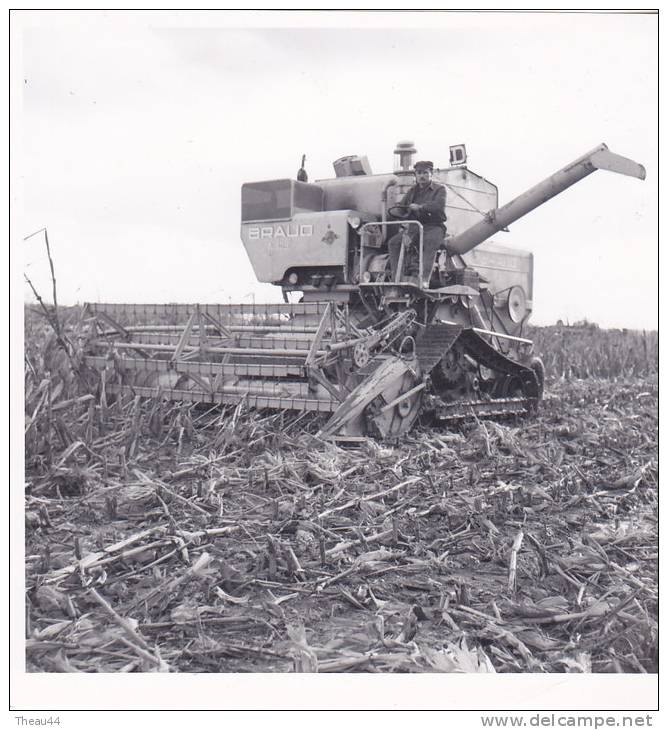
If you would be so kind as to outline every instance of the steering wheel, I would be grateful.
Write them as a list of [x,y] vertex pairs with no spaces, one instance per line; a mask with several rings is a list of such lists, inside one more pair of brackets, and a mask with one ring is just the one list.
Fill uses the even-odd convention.
[[388,214],[395,218],[402,219],[402,220],[407,219],[410,214],[410,206],[406,205],[396,205],[388,208]]

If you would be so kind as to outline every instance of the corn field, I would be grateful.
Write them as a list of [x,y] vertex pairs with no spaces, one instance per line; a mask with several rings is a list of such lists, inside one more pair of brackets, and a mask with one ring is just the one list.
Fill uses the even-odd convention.
[[548,376],[553,380],[560,378],[568,380],[583,378],[649,377],[658,375],[658,335],[657,331],[604,330],[592,325],[575,327],[559,326],[554,327],[532,328],[529,335],[534,341],[536,351],[542,356]]
[[531,418],[501,421],[469,420],[448,431],[421,424],[398,445],[369,442],[355,449],[317,440],[318,415],[248,411],[243,407],[205,408],[138,398],[98,399],[93,378],[82,367],[77,308],[61,311],[56,333],[39,310],[25,308],[25,362],[26,663],[29,672],[657,672],[658,662],[657,524],[658,520],[658,333],[563,327],[533,328],[530,334],[547,370],[546,395],[538,413]]

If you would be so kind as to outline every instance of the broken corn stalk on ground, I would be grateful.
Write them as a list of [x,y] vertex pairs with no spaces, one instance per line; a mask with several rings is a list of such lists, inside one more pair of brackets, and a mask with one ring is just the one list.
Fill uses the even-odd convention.
[[657,334],[563,327],[532,330],[548,373],[546,398],[536,417],[514,421],[469,421],[449,430],[422,424],[396,447],[369,442],[352,450],[315,439],[320,421],[312,415],[247,412],[241,407],[211,410],[152,400],[98,401],[83,391],[76,375],[76,315],[62,323],[73,349],[66,355],[40,317],[26,311],[25,387],[26,661],[29,672],[653,672],[657,670]]

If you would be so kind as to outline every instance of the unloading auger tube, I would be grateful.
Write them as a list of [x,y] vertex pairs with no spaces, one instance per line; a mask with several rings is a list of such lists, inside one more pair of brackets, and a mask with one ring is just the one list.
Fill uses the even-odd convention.
[[476,224],[464,231],[447,239],[446,244],[447,250],[452,254],[465,254],[497,233],[598,169],[608,170],[644,180],[646,173],[643,166],[629,159],[611,152],[604,142],[597,147],[520,195],[505,205],[489,212]]
[[278,304],[85,304],[84,369],[103,403],[143,397],[187,403],[238,405],[256,409],[307,411],[327,414],[320,437],[352,439],[369,436],[395,440],[411,428],[422,413],[439,420],[528,413],[535,408],[542,395],[544,371],[524,330],[531,312],[533,282],[531,253],[488,242],[489,237],[599,168],[644,179],[644,168],[601,145],[500,208],[496,186],[467,168],[465,146],[451,147],[451,166],[434,170],[434,180],[446,186],[447,254],[438,257],[427,286],[421,276],[421,254],[403,245],[398,272],[389,273],[387,247],[391,227],[385,215],[412,183],[412,142],[399,143],[401,169],[392,174],[373,175],[365,157],[350,156],[335,161],[336,178],[307,183],[303,168],[297,178],[245,183],[242,188],[242,239],[259,281],[280,285],[286,298],[293,292],[301,292],[301,302]]

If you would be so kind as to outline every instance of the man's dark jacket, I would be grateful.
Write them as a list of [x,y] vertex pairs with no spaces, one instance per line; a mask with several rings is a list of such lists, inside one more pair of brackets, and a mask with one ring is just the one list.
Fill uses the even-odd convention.
[[400,204],[408,206],[414,203],[424,206],[418,213],[411,213],[411,218],[416,219],[425,226],[437,226],[445,229],[446,218],[445,211],[446,191],[444,186],[432,181],[425,188],[421,188],[417,185],[410,188],[404,196]]

